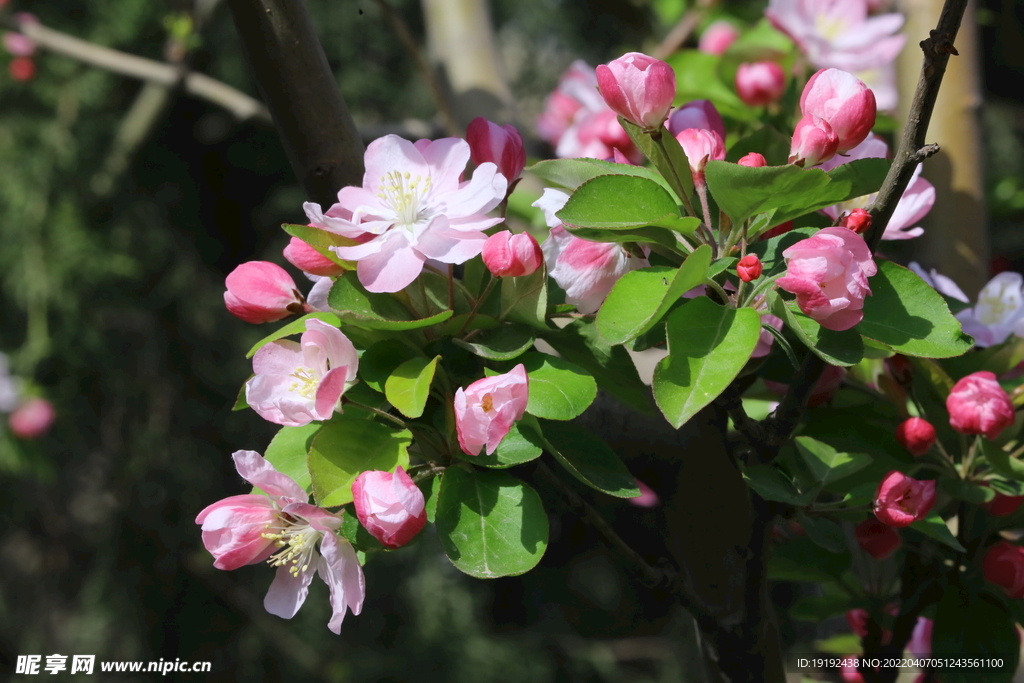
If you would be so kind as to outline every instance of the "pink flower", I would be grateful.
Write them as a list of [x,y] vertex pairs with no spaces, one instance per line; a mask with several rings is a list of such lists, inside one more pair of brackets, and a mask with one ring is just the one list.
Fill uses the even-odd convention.
[[364,159],[365,171],[362,187],[347,186],[338,193],[338,203],[329,209],[325,228],[361,242],[357,245],[331,247],[342,260],[358,261],[357,271],[361,283],[371,292],[396,292],[408,286],[420,273],[427,259],[457,264],[479,255],[487,236],[482,231],[502,221],[500,217],[489,218],[485,215],[504,199],[508,183],[493,163],[487,162],[478,166],[469,182],[461,179],[470,155],[469,143],[460,139],[421,140],[413,144],[393,134],[373,141],[367,148]]
[[1004,540],[995,544],[986,552],[983,562],[983,574],[985,579],[1003,589],[1007,596],[1015,599],[1024,598],[1024,548],[1012,544]]
[[695,184],[704,184],[704,170],[708,161],[725,159],[725,150],[722,138],[714,131],[703,129],[695,129],[691,128],[682,131],[675,136],[687,156]]
[[859,80],[849,73],[830,67],[815,73],[805,85],[800,101],[801,112],[804,116],[813,115],[826,120],[839,140],[837,152],[845,153],[863,142],[870,132],[876,117],[876,104],[874,94]]
[[[36,50],[36,45],[34,41],[21,33],[15,32],[5,32],[2,37],[2,42],[4,47],[8,53],[17,58],[25,58],[33,56]],[[25,12],[15,13],[14,18],[18,26],[25,25],[38,24],[39,22],[36,16]]]
[[352,485],[352,491],[357,517],[364,528],[386,547],[394,549],[406,544],[424,527],[427,521],[424,495],[400,465],[394,473],[379,471],[365,471],[356,478]]
[[756,152],[752,152],[747,154],[738,160],[737,164],[742,166],[756,168],[767,166],[767,162],[764,156]]
[[882,522],[894,527],[903,527],[925,518],[935,502],[936,484],[934,480],[919,481],[893,469],[882,479],[876,491],[874,505],[874,514]]
[[920,277],[930,286],[942,294],[949,297],[963,302],[968,303],[969,299],[952,279],[939,273],[934,269],[927,273],[917,262],[910,262],[907,267]]
[[966,376],[955,383],[946,401],[946,406],[950,416],[950,424],[957,431],[964,434],[983,434],[989,439],[995,439],[1006,428],[1014,423],[1014,407],[1008,395],[999,384],[994,373],[986,371],[979,371]]
[[487,162],[493,163],[510,184],[520,177],[526,163],[526,154],[521,135],[513,125],[500,126],[482,117],[477,117],[468,126],[466,138],[469,144],[473,163],[478,166]]
[[760,277],[763,270],[763,266],[756,254],[749,254],[738,261],[737,266],[737,272],[739,279],[745,282],[750,282]]
[[924,419],[917,417],[910,417],[898,426],[896,432],[896,437],[900,444],[915,457],[925,455],[936,442],[936,432],[934,427]]
[[811,115],[805,115],[797,124],[792,138],[789,163],[804,167],[811,167],[829,160],[835,155],[839,142],[838,138],[827,121],[819,117]]
[[749,106],[762,106],[777,101],[785,91],[786,83],[786,76],[781,66],[774,62],[768,62],[744,63],[739,66],[735,78],[735,86],[740,99]]
[[726,139],[726,131],[724,121],[714,105],[708,100],[696,100],[688,103],[673,112],[669,118],[667,125],[669,132],[674,136],[689,128],[694,128],[713,131],[717,133],[722,140]]
[[456,391],[454,402],[457,432],[460,446],[466,454],[476,456],[486,445],[486,454],[491,455],[511,429],[512,425],[524,415],[528,401],[528,380],[524,365],[519,364],[508,373],[477,380],[464,389],[460,388]]
[[842,215],[837,226],[847,228],[858,234],[864,234],[869,230],[872,224],[872,216],[867,210],[860,208],[856,208],[851,211]]
[[482,258],[489,271],[496,277],[524,276],[533,274],[540,266],[543,261],[543,255],[540,245],[534,237],[526,232],[514,234],[507,230],[496,233],[488,238],[483,247]]
[[858,524],[855,530],[855,537],[860,547],[872,557],[877,560],[883,560],[890,556],[901,546],[902,542],[898,531],[894,528],[875,519],[868,519]]
[[280,473],[260,455],[252,451],[239,451],[232,455],[237,471],[246,481],[264,491],[267,495],[250,494],[229,497],[205,508],[196,518],[196,523],[202,525],[203,546],[215,557],[214,567],[229,570],[266,560],[278,570],[264,601],[265,610],[288,620],[293,617],[305,600],[313,575],[317,572],[329,588],[333,613],[328,628],[338,634],[347,609],[356,615],[360,613],[365,593],[364,577],[351,543],[335,534],[342,520],[328,511],[308,503],[308,494],[290,478]]
[[253,359],[254,376],[246,384],[246,401],[262,417],[268,421],[287,426],[301,426],[315,420],[327,420],[332,416],[342,395],[355,381],[358,364],[357,352],[349,339],[338,329],[318,319],[308,319],[299,343],[288,340],[271,342],[258,350]]
[[1012,333],[1024,337],[1024,278],[1017,272],[1001,272],[991,279],[980,292],[975,306],[963,310],[956,314],[957,319],[962,323],[963,331],[975,338],[977,347],[988,347],[1004,342]]
[[770,325],[777,330],[781,331],[783,327],[783,321],[779,318],[770,314],[762,314],[761,319],[762,327],[757,344],[750,358],[760,358],[769,354],[775,339],[774,335],[762,326],[766,325]]
[[227,277],[225,282],[227,290],[224,294],[224,301],[229,312],[246,322],[255,323],[273,322],[294,314],[306,313],[305,303],[293,279],[283,268],[272,263],[263,261],[246,262],[235,268]]
[[697,48],[702,52],[715,55],[722,55],[739,36],[740,32],[731,22],[724,20],[719,20],[710,24],[701,35]]
[[15,436],[22,439],[34,439],[42,436],[47,432],[55,419],[56,413],[52,404],[45,399],[36,397],[28,400],[13,411],[9,416],[9,427]]
[[540,199],[532,205],[544,210],[548,225],[551,229],[548,237],[541,246],[549,274],[566,293],[566,302],[575,306],[581,313],[589,314],[597,311],[616,282],[627,272],[649,266],[647,259],[632,255],[619,244],[594,242],[575,237],[564,229],[555,213],[565,206],[569,196],[563,192],[548,188]]
[[934,624],[933,620],[919,616],[906,649],[913,657],[926,658],[930,657],[932,653],[932,632]]
[[562,76],[556,89],[546,98],[544,111],[537,121],[537,129],[540,137],[553,146],[558,146],[559,142],[573,124],[581,110],[593,112],[608,108],[597,91],[597,83],[595,70],[582,60],[575,60]]
[[635,125],[651,130],[659,129],[667,116],[676,92],[676,82],[674,70],[665,62],[640,53],[630,52],[606,65],[599,65],[596,70],[599,91],[611,109]]
[[597,112],[582,112],[571,127],[560,140],[556,149],[556,156],[560,158],[584,158],[607,159],[615,156],[617,151],[632,163],[642,158],[618,120],[615,112],[605,106]]
[[876,274],[877,268],[870,251],[862,237],[845,228],[834,227],[823,229],[811,237],[798,243],[782,252],[788,263],[787,275],[777,281],[779,287],[796,295],[800,309],[827,329],[839,331],[848,329],[859,323],[863,316],[862,310],[865,297],[871,294],[867,278]]
[[327,277],[332,277],[344,273],[344,268],[320,253],[307,243],[293,236],[283,252],[285,259],[304,272],[309,274]]
[[841,659],[840,675],[844,683],[864,683],[864,679],[854,664],[859,658],[857,655],[850,655]]
[[634,479],[641,493],[638,497],[628,499],[628,502],[638,507],[647,508],[652,508],[660,505],[660,500],[656,492],[643,482],[638,479]]

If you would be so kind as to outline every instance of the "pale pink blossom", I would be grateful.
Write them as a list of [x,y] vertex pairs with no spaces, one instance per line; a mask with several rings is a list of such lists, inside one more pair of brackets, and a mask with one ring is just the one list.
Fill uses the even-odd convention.
[[290,478],[280,473],[257,452],[239,451],[232,456],[240,477],[268,495],[249,494],[229,497],[207,507],[196,517],[196,523],[202,525],[203,546],[215,557],[214,567],[229,570],[264,561],[278,569],[263,606],[270,614],[291,619],[305,601],[314,572],[329,586],[332,615],[327,627],[338,634],[347,609],[359,615],[365,596],[364,577],[354,550],[349,542],[336,534],[342,519],[328,511],[308,503],[308,494]]
[[767,166],[767,161],[763,155],[755,152],[751,152],[740,158],[737,162],[738,165],[754,168],[758,168]]
[[983,434],[989,439],[995,439],[1005,429],[1013,424],[1015,419],[1014,407],[1007,393],[1000,385],[994,373],[986,371],[978,371],[964,377],[954,384],[946,401],[946,407],[950,417],[950,425],[958,432],[970,435]]
[[557,158],[585,158],[606,159],[613,158],[618,151],[632,163],[636,163],[642,157],[619,122],[615,112],[605,107],[596,112],[582,111],[575,122],[560,140],[555,151]]
[[865,84],[848,72],[833,68],[821,69],[809,79],[803,90],[800,100],[800,109],[805,118],[811,114],[827,121],[839,140],[837,153],[845,153],[857,146],[867,137],[875,123],[876,115],[876,101],[873,93]]
[[597,90],[597,82],[595,69],[582,60],[575,60],[561,77],[558,86],[546,99],[544,111],[537,121],[537,129],[540,137],[553,146],[557,146],[560,139],[573,124],[579,110],[598,111],[607,107]]
[[788,263],[787,274],[776,282],[779,287],[796,295],[800,309],[827,329],[839,331],[849,329],[861,321],[864,298],[871,293],[867,278],[876,274],[877,268],[869,248],[861,236],[845,228],[824,228],[809,238],[799,242],[782,252]]
[[771,351],[775,338],[773,334],[763,326],[768,324],[781,332],[784,323],[781,319],[771,314],[763,313],[761,316],[761,323],[762,327],[757,344],[750,358],[760,358],[768,355]]
[[225,280],[226,290],[224,294],[225,304],[230,313],[247,322],[256,323],[273,322],[294,314],[299,314],[307,312],[303,298],[291,276],[281,267],[269,262],[261,261],[243,263],[234,269]]
[[301,426],[315,420],[327,420],[332,416],[343,393],[355,382],[358,365],[357,352],[349,339],[338,329],[318,319],[308,319],[299,343],[285,339],[269,343],[258,350],[253,359],[254,376],[246,384],[246,402],[263,418],[275,423],[288,426]]
[[785,91],[786,83],[786,75],[781,66],[775,62],[768,62],[744,63],[739,66],[735,78],[735,85],[737,93],[742,101],[749,106],[753,107],[766,105],[777,101]]
[[599,91],[611,109],[635,125],[650,130],[659,129],[667,117],[676,93],[676,79],[674,71],[666,62],[638,52],[630,52],[604,65],[599,65],[596,70]]
[[427,523],[424,495],[400,465],[394,473],[379,471],[365,471],[356,478],[352,485],[352,491],[356,513],[361,525],[384,546],[393,549],[408,543]]
[[894,527],[903,527],[925,518],[935,502],[936,484],[934,480],[916,480],[894,469],[883,477],[876,490],[874,505],[874,514],[882,522]]
[[[8,53],[17,58],[27,58],[33,56],[36,50],[36,45],[34,41],[21,33],[15,32],[5,32],[2,37],[2,42],[4,47]],[[38,18],[33,14],[25,12],[21,12],[14,15],[15,22],[18,26],[30,24],[39,24]]]
[[967,303],[969,299],[952,279],[937,272],[936,268],[927,272],[916,262],[910,262],[907,267],[924,280],[930,286],[946,296]]
[[725,159],[725,153],[724,142],[717,132],[704,129],[687,129],[678,133],[675,137],[686,154],[691,170],[695,184],[704,185],[704,171],[708,161],[720,161]]
[[338,193],[338,202],[323,216],[306,207],[312,224],[362,242],[354,246],[337,246],[331,248],[341,259],[358,262],[357,272],[361,283],[371,292],[395,292],[405,288],[420,274],[427,259],[457,264],[479,255],[487,236],[482,231],[502,221],[501,217],[487,217],[487,213],[505,198],[507,181],[490,161],[477,166],[470,181],[463,181],[462,176],[470,157],[470,146],[465,140],[450,138],[412,143],[392,134],[373,141],[367,148],[364,159],[365,171],[362,187],[347,186]]
[[718,55],[724,54],[740,34],[739,30],[730,22],[726,20],[719,20],[710,24],[701,35],[698,44],[698,49],[702,52],[709,54]]
[[670,116],[667,123],[668,130],[674,137],[686,129],[694,128],[714,131],[722,139],[726,139],[726,129],[723,119],[712,102],[708,100],[694,100],[675,110]]
[[804,167],[811,167],[827,161],[835,155],[839,140],[827,121],[817,116],[811,115],[805,115],[796,125],[792,139],[789,159],[789,163]]
[[510,184],[519,178],[526,164],[526,155],[522,137],[518,130],[512,125],[499,126],[483,117],[477,117],[468,125],[466,139],[469,144],[473,163],[478,166],[487,162],[493,163]]
[[965,309],[955,315],[962,325],[963,331],[975,338],[976,345],[983,348],[1002,343],[1012,334],[1024,337],[1024,278],[1017,272],[1002,272],[993,277],[979,293],[977,302],[973,307]]
[[477,380],[464,389],[459,387],[454,398],[454,408],[459,445],[467,455],[478,455],[486,446],[486,455],[493,454],[514,423],[523,417],[528,401],[528,378],[523,364],[518,364],[510,372]]
[[931,656],[932,652],[932,634],[934,623],[931,619],[924,617],[919,617],[906,648],[906,651],[915,657],[922,658],[927,658]]
[[566,302],[575,306],[582,313],[589,314],[597,311],[616,282],[627,272],[649,266],[647,259],[632,255],[618,243],[593,242],[576,237],[561,227],[561,220],[554,214],[563,208],[570,197],[563,192],[548,187],[542,197],[533,204],[544,212],[550,231],[548,237],[541,246],[549,274],[566,293]]
[[15,436],[22,439],[34,439],[40,437],[46,433],[56,418],[56,411],[50,402],[43,398],[35,397],[29,399],[15,409],[9,416],[9,427]]
[[320,253],[310,245],[302,240],[293,236],[283,251],[284,258],[304,272],[309,274],[327,277],[335,276],[344,272],[344,268]]
[[494,234],[486,240],[482,253],[482,258],[487,268],[495,277],[524,276],[533,274],[540,266],[543,261],[543,254],[540,245],[534,237],[526,232],[514,234],[506,230]]

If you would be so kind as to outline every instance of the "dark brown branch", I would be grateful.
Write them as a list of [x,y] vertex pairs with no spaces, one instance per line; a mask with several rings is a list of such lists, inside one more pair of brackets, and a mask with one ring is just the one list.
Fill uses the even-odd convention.
[[311,200],[327,207],[335,202],[337,191],[346,185],[362,185],[364,147],[326,58],[305,5],[301,0],[229,0],[235,23],[258,84],[281,136],[285,149],[294,171]]

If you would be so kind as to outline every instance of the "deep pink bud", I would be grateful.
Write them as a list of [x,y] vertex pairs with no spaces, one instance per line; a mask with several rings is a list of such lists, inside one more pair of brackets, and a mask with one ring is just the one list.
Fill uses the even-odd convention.
[[639,497],[628,499],[628,502],[638,507],[647,508],[652,508],[660,505],[660,499],[656,492],[639,479],[635,479],[637,485],[641,493]]
[[528,378],[523,364],[519,364],[507,373],[477,380],[464,389],[458,388],[454,398],[454,408],[458,438],[462,450],[469,455],[478,455],[485,446],[487,455],[492,455],[501,441],[509,432],[514,422],[522,418],[528,402]]
[[870,620],[870,616],[866,609],[860,608],[856,608],[847,611],[845,616],[852,632],[859,637],[864,638],[868,632],[868,624]]
[[477,117],[468,126],[466,138],[470,146],[472,162],[478,166],[487,162],[492,162],[498,167],[498,171],[507,179],[509,186],[521,175],[526,163],[526,154],[522,137],[516,128],[511,125],[500,126],[482,117]]
[[394,473],[380,471],[365,471],[356,478],[352,485],[352,491],[357,517],[365,529],[386,547],[393,549],[404,545],[423,529],[427,521],[424,495],[400,465]]
[[682,130],[676,137],[687,156],[695,184],[704,184],[704,170],[708,161],[725,159],[725,152],[723,140],[716,132],[704,129],[691,129]]
[[715,131],[723,141],[726,137],[726,131],[724,121],[712,102],[708,100],[696,100],[688,103],[679,108],[671,114],[667,123],[668,130],[674,136],[689,128],[694,128]]
[[962,378],[954,385],[945,403],[950,416],[950,424],[955,430],[964,434],[983,434],[989,439],[995,439],[1003,430],[1014,423],[1014,409],[1010,398],[1000,385],[992,372],[979,371]]
[[485,241],[482,252],[483,262],[495,277],[524,276],[533,274],[543,261],[543,254],[540,245],[534,237],[526,232],[514,234],[506,230],[492,235]]
[[739,260],[737,264],[737,273],[740,279],[744,282],[750,282],[760,277],[762,273],[763,266],[756,254],[748,254]]
[[596,70],[599,91],[611,109],[635,125],[648,129],[658,129],[666,119],[676,92],[676,81],[674,71],[667,63],[641,53],[631,52],[605,65],[598,66]]
[[856,208],[842,216],[839,222],[839,226],[848,228],[859,234],[863,234],[869,230],[872,224],[872,218],[870,212],[861,208]]
[[[1024,496],[1009,496],[996,491],[994,498],[981,506],[990,514],[994,516],[1007,516],[1016,512],[1024,501]],[[984,486],[989,486],[989,483],[983,483]]]
[[735,78],[735,86],[740,99],[749,106],[762,106],[777,101],[785,91],[786,83],[786,76],[781,66],[774,62],[768,62],[744,63],[739,66]]
[[896,527],[902,527],[923,519],[931,509],[935,501],[936,489],[936,482],[932,480],[919,481],[895,470],[888,473],[881,481],[876,491],[874,505],[874,514],[883,523]]
[[876,519],[868,519],[858,524],[855,530],[855,537],[861,548],[876,560],[884,560],[899,548],[902,542],[898,530]]
[[805,115],[797,124],[792,138],[789,163],[804,167],[812,167],[830,159],[836,154],[839,143],[839,139],[827,121],[815,115]]
[[707,27],[701,35],[698,45],[699,51],[709,54],[722,55],[739,36],[740,32],[730,21],[720,20],[714,22]]
[[764,156],[755,152],[751,152],[741,158],[737,162],[737,164],[742,166],[756,168],[767,166],[767,162]]
[[32,398],[14,410],[9,416],[9,425],[12,433],[17,437],[23,439],[35,439],[46,433],[52,424],[56,416],[55,410],[50,402],[42,398]]
[[292,314],[305,312],[305,305],[293,279],[283,268],[272,263],[263,261],[255,261],[242,264],[232,271],[225,280],[227,289],[223,297],[230,313],[247,322],[254,323],[274,322]]
[[11,76],[15,81],[24,82],[31,80],[36,75],[36,67],[32,58],[28,57],[15,57],[9,64],[8,69]]
[[936,430],[930,423],[920,417],[911,417],[900,424],[897,428],[896,437],[900,444],[915,457],[925,455],[936,442]]
[[838,140],[837,153],[844,153],[852,149],[865,140],[874,124],[876,116],[876,103],[874,94],[865,84],[847,72],[832,68],[820,70],[809,79],[801,95],[800,106],[803,116],[817,116],[827,121]]
[[1011,598],[1017,599],[1024,598],[1024,548],[1012,544],[1005,540],[997,543],[988,550],[983,560],[983,574],[985,579],[999,586]]
[[314,275],[329,277],[335,276],[344,272],[344,268],[320,253],[307,243],[298,238],[293,236],[283,251],[285,259],[304,272]]

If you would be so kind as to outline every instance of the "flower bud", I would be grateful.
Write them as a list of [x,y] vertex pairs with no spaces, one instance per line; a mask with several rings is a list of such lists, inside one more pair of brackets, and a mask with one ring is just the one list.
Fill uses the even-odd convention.
[[676,92],[676,81],[674,70],[665,62],[640,53],[631,52],[605,65],[598,66],[596,70],[599,91],[611,109],[635,125],[651,130],[659,129],[667,116]]
[[476,456],[486,445],[486,453],[491,456],[516,421],[522,418],[528,401],[528,378],[523,364],[519,364],[508,373],[483,378],[474,382],[464,389],[458,388],[454,398],[454,408],[459,445],[466,454]]
[[628,502],[638,507],[647,508],[657,507],[660,503],[660,499],[656,492],[639,479],[635,479],[637,485],[641,493],[638,497],[627,499]]
[[5,32],[2,37],[2,42],[4,47],[8,53],[15,57],[31,57],[35,52],[36,46],[34,41],[20,33],[14,32]]
[[304,312],[305,304],[291,276],[281,267],[269,262],[255,261],[242,264],[233,270],[225,279],[227,290],[224,295],[226,307],[235,316],[247,322],[254,323],[274,322],[292,314]]
[[737,273],[740,279],[744,282],[750,282],[760,277],[762,273],[763,266],[756,254],[748,254],[739,260],[737,264]]
[[32,58],[28,57],[16,57],[10,62],[8,67],[9,73],[14,80],[20,82],[26,82],[34,78],[37,69]]
[[695,184],[704,184],[704,170],[708,161],[717,160],[724,160],[725,156],[724,142],[717,132],[704,129],[686,129],[675,136],[687,156]]
[[845,616],[852,632],[859,637],[862,638],[866,636],[868,632],[868,624],[870,621],[870,616],[866,609],[860,608],[856,608],[847,611]]
[[731,22],[724,20],[718,20],[709,25],[701,35],[698,45],[699,51],[707,54],[722,55],[740,35],[739,31]]
[[496,277],[524,276],[533,274],[539,267],[543,260],[543,255],[540,245],[534,237],[526,232],[514,234],[506,230],[492,235],[485,241],[482,252],[482,258],[489,271]]
[[[1016,512],[1024,501],[1024,496],[1009,496],[996,491],[994,498],[988,502],[981,505],[991,516],[1007,516]],[[983,485],[988,486],[985,482]]]
[[735,78],[735,86],[740,99],[749,106],[762,106],[777,101],[785,91],[786,83],[786,76],[781,66],[774,62],[768,62],[744,63],[739,66]]
[[912,381],[912,366],[906,356],[900,354],[896,354],[885,361],[893,378],[900,386],[905,387],[909,386]]
[[896,438],[903,447],[915,457],[921,456],[928,452],[936,441],[936,430],[930,423],[920,417],[911,417],[900,424],[896,431]]
[[352,485],[352,494],[357,517],[364,528],[386,547],[393,549],[405,544],[421,531],[427,521],[424,495],[400,465],[394,473],[379,471],[365,471],[356,478]]
[[896,527],[910,526],[914,521],[923,520],[934,504],[936,493],[936,482],[932,480],[919,481],[895,470],[888,473],[881,481],[876,491],[874,505],[874,514],[883,523]]
[[522,137],[517,129],[511,125],[500,126],[482,117],[477,117],[468,126],[466,139],[469,144],[473,163],[478,166],[486,162],[492,162],[498,167],[498,171],[507,179],[509,186],[520,177],[526,163],[526,154]]
[[876,116],[876,103],[874,94],[865,84],[847,72],[832,68],[820,70],[809,79],[801,95],[800,108],[804,117],[817,116],[827,121],[838,140],[837,153],[844,153],[852,149],[865,140],[874,124]]
[[983,434],[989,439],[994,439],[1006,428],[1014,423],[1014,409],[1009,397],[999,384],[993,372],[979,371],[960,379],[953,387],[946,401],[946,406],[950,416],[950,424],[957,431],[964,434]]
[[714,131],[724,140],[726,136],[726,131],[724,121],[712,102],[708,100],[696,100],[688,103],[674,111],[668,119],[667,126],[670,133],[675,136],[687,129],[692,128]]
[[35,439],[46,433],[52,424],[56,416],[55,409],[50,402],[42,398],[32,398],[14,410],[9,416],[9,427],[15,436],[22,439]]
[[747,154],[738,160],[737,164],[742,166],[756,168],[767,166],[767,162],[764,156],[756,152],[752,152]]
[[876,560],[884,560],[895,552],[902,544],[901,537],[896,529],[876,519],[868,519],[858,524],[855,530],[855,537],[861,548]]
[[344,272],[344,268],[320,253],[310,245],[302,240],[293,236],[283,251],[285,259],[304,272],[313,275],[328,277],[336,276]]
[[861,208],[856,208],[842,216],[838,224],[841,227],[845,227],[859,234],[863,234],[869,230],[872,224],[872,218],[870,212]]
[[1005,540],[997,543],[988,550],[983,561],[983,574],[985,579],[1003,589],[1007,596],[1015,599],[1024,598],[1024,548],[1012,544]]
[[836,135],[827,121],[815,115],[805,115],[797,124],[792,138],[789,163],[804,167],[812,167],[830,159],[836,154],[840,140]]

